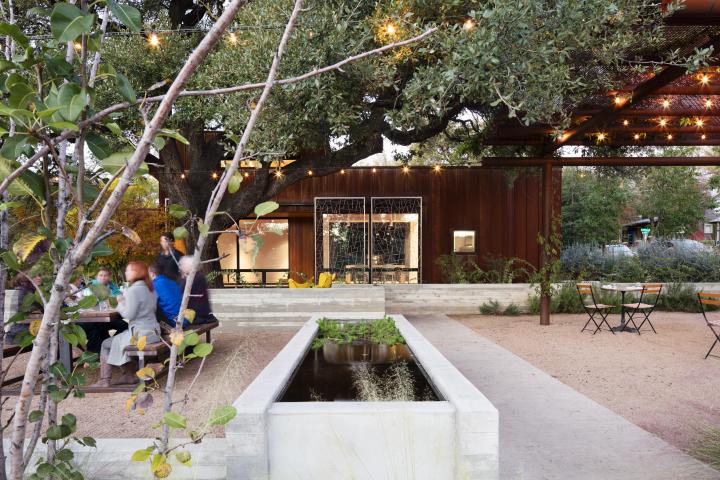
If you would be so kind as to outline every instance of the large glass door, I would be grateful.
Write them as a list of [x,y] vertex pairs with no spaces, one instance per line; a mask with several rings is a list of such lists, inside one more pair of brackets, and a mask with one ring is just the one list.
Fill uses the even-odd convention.
[[369,278],[368,274],[369,270],[367,255],[367,216],[365,210],[365,199],[360,197],[356,198],[315,198],[315,272],[316,276],[323,272],[336,273],[336,281],[344,283],[367,283]]
[[419,283],[421,278],[420,271],[421,247],[421,227],[422,201],[421,197],[372,197],[371,202],[370,271],[371,283]]

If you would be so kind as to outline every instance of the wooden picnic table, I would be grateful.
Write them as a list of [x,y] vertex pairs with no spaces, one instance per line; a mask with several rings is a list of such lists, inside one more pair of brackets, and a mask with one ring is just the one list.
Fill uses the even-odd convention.
[[[78,318],[73,321],[78,324],[87,323],[108,323],[123,318],[117,310],[110,308],[108,309],[92,309],[82,310],[78,312]],[[72,371],[72,347],[60,334],[58,340],[58,351],[59,361],[70,371]],[[34,320],[42,320],[43,313],[32,313],[27,315],[24,320],[17,323],[28,324]]]
[[606,285],[601,285],[601,289],[608,291],[620,292],[621,296],[621,300],[620,325],[612,329],[615,331],[632,331],[635,329],[625,329],[625,306],[624,308],[625,300],[625,294],[628,292],[638,292],[643,290],[643,287],[638,285],[621,285],[610,284]]

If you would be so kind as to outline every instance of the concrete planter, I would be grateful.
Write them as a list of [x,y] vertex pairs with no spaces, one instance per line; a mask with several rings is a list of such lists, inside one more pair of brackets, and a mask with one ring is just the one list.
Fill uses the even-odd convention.
[[[340,478],[405,479],[498,479],[498,412],[488,400],[466,379],[401,315],[392,315],[407,344],[444,400],[423,402],[280,402],[276,401],[306,353],[317,331],[317,314],[309,320],[236,401],[239,416],[225,428],[228,445],[227,476],[234,479],[265,480]],[[339,318],[373,318],[369,314]]]

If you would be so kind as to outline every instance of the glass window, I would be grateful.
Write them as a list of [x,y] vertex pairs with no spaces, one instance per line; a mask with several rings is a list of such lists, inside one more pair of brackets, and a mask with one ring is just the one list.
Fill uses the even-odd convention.
[[475,253],[475,231],[467,230],[455,230],[453,233],[453,253]]

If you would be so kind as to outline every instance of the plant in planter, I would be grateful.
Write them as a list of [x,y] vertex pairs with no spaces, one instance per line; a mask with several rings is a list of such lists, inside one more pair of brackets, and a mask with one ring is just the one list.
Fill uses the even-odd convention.
[[397,328],[393,319],[388,316],[381,319],[352,322],[343,322],[325,318],[318,320],[318,332],[312,344],[312,350],[322,349],[325,360],[331,363],[356,363],[360,362],[379,363],[387,363],[410,358],[411,354],[405,345],[405,340]]

